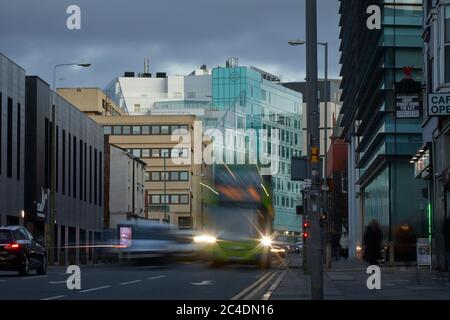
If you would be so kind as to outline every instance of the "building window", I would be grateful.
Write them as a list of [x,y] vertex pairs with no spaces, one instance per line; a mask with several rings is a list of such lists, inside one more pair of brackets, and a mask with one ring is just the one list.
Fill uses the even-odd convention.
[[132,130],[133,135],[140,135],[141,133],[141,127],[139,126],[134,126],[133,125]]
[[180,195],[180,204],[189,204],[189,196],[187,195]]
[[116,135],[121,135],[122,133],[122,127],[120,126],[114,126],[113,129],[113,134]]
[[12,178],[12,168],[13,160],[12,158],[13,140],[12,134],[13,130],[13,101],[12,99],[8,97],[7,102],[7,177]]
[[17,152],[16,150],[17,157],[16,161],[17,175],[17,180],[20,180],[21,159],[21,105],[19,102],[17,105]]
[[180,181],[188,181],[189,179],[189,175],[187,171],[181,171],[179,177]]
[[160,126],[151,126],[151,133],[154,135],[156,135],[160,134]]
[[112,131],[112,130],[111,126],[104,126],[104,134],[107,135],[111,135]]
[[166,135],[170,134],[169,133],[169,126],[161,126],[161,134]]
[[161,202],[161,200],[160,195],[152,195],[150,200],[151,204],[160,204]]
[[161,176],[160,172],[151,172],[151,181],[159,181],[161,180]]
[[77,146],[76,148],[77,143],[76,142],[77,140],[75,136],[73,136],[73,176],[73,197],[76,198],[77,190],[76,188],[77,184],[77,156],[76,152]]
[[65,195],[66,189],[66,132],[64,129],[62,132],[62,194]]
[[150,149],[142,149],[141,153],[141,157],[144,158],[150,158]]
[[179,200],[179,195],[171,195],[170,198],[170,203],[173,204],[179,204],[180,198]]
[[445,41],[444,39],[445,53],[445,83],[449,84],[450,82],[450,6],[445,6],[445,19],[444,26],[445,30],[444,33]]
[[175,171],[171,171],[170,174],[170,181],[179,181],[179,172]]
[[142,126],[141,129],[141,134],[145,135],[149,135],[150,133],[150,126]]
[[123,126],[122,129],[122,134],[125,135],[130,135],[131,133],[131,127],[129,126]]
[[133,156],[140,158],[141,156],[141,149],[133,149],[132,152]]

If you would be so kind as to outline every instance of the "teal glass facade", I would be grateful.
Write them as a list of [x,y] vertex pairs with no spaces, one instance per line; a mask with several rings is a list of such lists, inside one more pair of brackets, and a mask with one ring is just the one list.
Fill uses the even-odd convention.
[[[301,232],[301,219],[296,214],[296,206],[301,203],[300,183],[290,181],[290,162],[291,156],[302,155],[301,115],[302,95],[294,91],[284,87],[279,83],[265,79],[263,73],[250,67],[220,67],[212,70],[212,89],[213,97],[212,110],[227,111],[236,104],[238,108],[233,108],[236,118],[226,124],[227,128],[245,129],[264,129],[270,131],[276,129],[279,133],[279,139],[278,152],[280,161],[278,173],[272,177],[273,202],[275,210],[274,230],[282,231]],[[266,143],[265,150],[272,154],[274,146],[270,137],[262,143]],[[258,149],[262,147],[258,141]]]

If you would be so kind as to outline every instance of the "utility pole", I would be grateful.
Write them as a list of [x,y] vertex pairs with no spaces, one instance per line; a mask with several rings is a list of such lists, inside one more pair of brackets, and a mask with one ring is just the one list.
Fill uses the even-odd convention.
[[308,194],[309,198],[307,202],[308,208],[308,214],[311,225],[311,232],[308,246],[309,260],[311,275],[311,298],[314,300],[323,300],[323,290],[322,235],[320,221],[321,203],[320,180],[319,182],[320,166],[319,153],[320,147],[320,132],[319,128],[320,124],[319,111],[318,88],[317,39],[317,4],[316,0],[306,0],[306,39],[307,53],[306,57],[307,73],[307,108],[308,130],[308,154],[310,161],[310,176],[312,184],[310,192]]

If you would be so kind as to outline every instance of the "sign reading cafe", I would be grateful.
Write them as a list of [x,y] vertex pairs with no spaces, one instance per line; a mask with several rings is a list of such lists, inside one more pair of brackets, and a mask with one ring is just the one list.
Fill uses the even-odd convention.
[[433,117],[434,116],[449,116],[450,114],[450,93],[443,93],[441,94],[429,94],[428,97],[428,115]]

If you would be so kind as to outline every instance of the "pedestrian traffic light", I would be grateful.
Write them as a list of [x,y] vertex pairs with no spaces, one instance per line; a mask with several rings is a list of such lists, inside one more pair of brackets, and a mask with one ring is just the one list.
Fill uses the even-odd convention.
[[307,220],[303,222],[303,239],[305,240],[309,239],[310,235],[309,230],[310,224],[311,223]]

